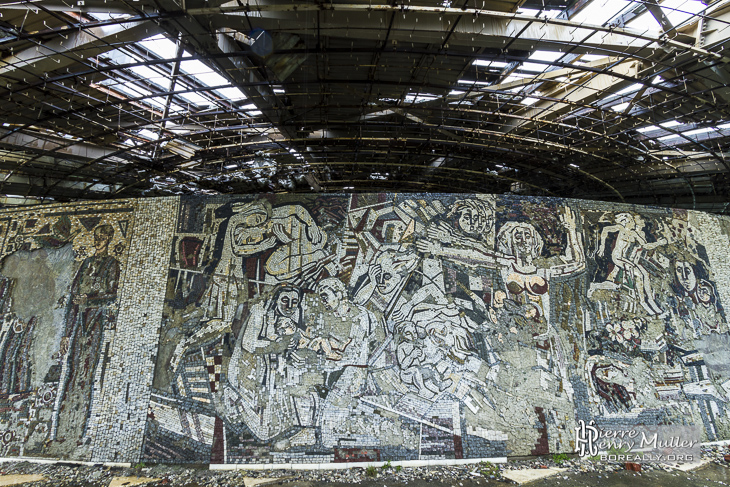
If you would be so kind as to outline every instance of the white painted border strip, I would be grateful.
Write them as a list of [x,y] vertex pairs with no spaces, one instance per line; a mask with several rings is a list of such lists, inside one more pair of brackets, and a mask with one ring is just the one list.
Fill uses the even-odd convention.
[[[285,470],[330,470],[356,468],[366,468],[370,466],[380,467],[389,462],[385,461],[374,462],[369,462],[316,463],[293,463],[279,464],[275,463],[265,464],[212,464],[209,466],[210,470],[276,470],[280,469]],[[493,463],[507,463],[507,457],[495,457],[491,458],[449,459],[390,461],[390,466],[413,467],[448,466],[469,464],[487,461]]]
[[[210,464],[209,469],[214,471],[241,470],[331,470],[354,468],[366,468],[370,466],[380,467],[388,461],[378,462],[353,462],[331,463],[278,463],[256,464]],[[493,457],[491,458],[453,459],[435,460],[422,460],[390,461],[391,466],[412,467],[446,466],[463,465],[485,461],[493,463],[508,463],[507,457]],[[117,467],[130,468],[132,463],[114,462],[89,462],[29,457],[0,457],[0,463],[13,462],[25,462],[43,464],[65,463],[88,466],[101,465],[108,467]],[[700,446],[725,446],[730,445],[730,439],[710,442],[704,442]],[[162,463],[159,465],[185,465],[183,464],[166,464]]]
[[701,446],[725,446],[730,445],[730,440],[718,440],[720,441],[716,441],[701,443]]
[[60,463],[87,466],[93,466],[102,465],[106,467],[113,467],[130,468],[132,463],[118,462],[93,462],[69,460],[44,458],[32,457],[0,457],[0,463],[17,462],[24,462],[42,464],[56,464]]

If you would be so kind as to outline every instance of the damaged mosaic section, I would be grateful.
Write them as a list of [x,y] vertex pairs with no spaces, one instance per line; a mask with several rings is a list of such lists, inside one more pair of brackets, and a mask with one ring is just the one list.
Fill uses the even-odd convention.
[[727,219],[693,212],[570,200],[481,195],[415,194],[283,195],[184,197],[36,207],[0,213],[0,403],[0,446],[3,456],[33,456],[99,461],[190,463],[307,463],[478,458],[570,452],[575,449],[575,425],[581,420],[609,429],[637,425],[700,425],[704,441],[730,438],[730,338],[724,305],[730,299]]
[[605,428],[631,424],[702,424],[706,439],[727,438],[727,322],[701,229],[691,213],[574,201],[476,195],[361,194],[182,199],[171,259],[161,338],[142,457],[146,462],[289,463],[474,458],[573,451],[576,420],[593,420]]

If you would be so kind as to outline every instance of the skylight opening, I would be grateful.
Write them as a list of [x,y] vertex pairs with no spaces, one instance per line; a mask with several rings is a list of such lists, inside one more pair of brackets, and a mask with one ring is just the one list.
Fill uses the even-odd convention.
[[148,140],[158,140],[159,138],[159,134],[151,131],[152,130],[147,129],[143,129],[138,132],[138,135]]
[[637,128],[636,131],[641,133],[645,133],[657,130],[661,130],[659,126],[652,125],[645,127]]
[[478,59],[473,61],[472,65],[486,67],[498,68],[501,69],[509,65],[509,63],[500,61],[480,60]]
[[528,106],[529,106],[533,105],[539,101],[539,98],[530,97],[526,97],[519,103]]
[[175,59],[177,52],[177,47],[175,43],[167,38],[162,34],[158,34],[137,43],[142,48],[162,59]]
[[603,25],[607,23],[628,6],[634,4],[630,1],[626,0],[593,0],[569,20],[594,25]]
[[730,123],[724,123],[726,124],[718,125],[717,128],[720,129],[730,129]]
[[197,93],[193,91],[187,91],[189,92],[177,93],[177,95],[189,102],[197,106],[208,106],[212,105],[212,101]]
[[449,95],[453,96],[457,96],[462,95],[466,93],[465,91],[455,90],[451,90],[449,93]]
[[666,141],[675,138],[680,137],[680,135],[678,134],[672,134],[670,135],[658,138],[657,140],[662,141]]
[[216,90],[216,92],[226,99],[233,102],[243,100],[247,98],[238,88],[230,87],[232,88],[225,88]]
[[630,105],[630,102],[624,102],[610,107],[610,109],[616,112],[622,112],[626,110]]
[[626,24],[627,27],[641,31],[648,31],[659,32],[662,30],[659,23],[649,11],[647,11],[634,19],[630,22]]
[[106,85],[113,89],[122,93],[132,98],[141,98],[150,96],[153,94],[149,91],[141,88],[131,83],[119,83],[114,80],[108,79],[110,80],[103,80],[100,84]]
[[418,94],[420,95],[409,94],[403,99],[407,103],[420,103],[434,100],[438,98],[436,95],[428,94]]
[[671,24],[676,27],[690,19],[695,15],[704,11],[706,7],[700,0],[665,0],[659,5]]
[[471,80],[461,79],[456,82],[459,84],[476,85],[487,86],[493,84],[490,82]]
[[529,59],[552,62],[557,60],[563,57],[564,53],[551,51],[535,50],[529,57]]
[[608,55],[600,54],[584,54],[575,62],[584,63],[588,63],[596,61],[600,59],[604,59],[609,56]]
[[618,95],[624,95],[632,92],[636,92],[637,91],[643,87],[643,85],[639,83],[636,83],[626,88],[621,90],[616,93]]
[[688,136],[692,136],[716,131],[714,127],[705,127],[707,128],[696,129],[689,131],[683,133],[683,135]]
[[[142,101],[150,104],[161,111],[165,109],[167,101],[165,97],[157,96],[159,97],[154,97],[148,98]],[[179,113],[185,111],[185,109],[179,105],[174,103],[170,103],[169,114]]]
[[676,120],[671,120],[669,121],[663,122],[659,124],[661,127],[665,128],[669,128],[674,127],[681,124],[682,123]]
[[540,64],[536,63],[524,62],[519,69],[530,72],[541,73],[547,70],[551,66],[546,64]]
[[163,75],[147,66],[134,66],[130,68],[130,72],[131,71],[142,79],[154,84],[166,90],[169,89],[171,82],[170,76]]
[[[202,84],[207,87],[226,85],[231,85],[224,77],[214,71],[202,62],[197,60],[187,60],[180,63],[181,70]],[[216,93],[230,101],[239,101],[247,98],[238,88],[231,87],[229,88],[223,88],[215,90]]]
[[544,18],[552,19],[557,17],[563,12],[560,10],[542,10],[526,8],[519,8],[516,14]]

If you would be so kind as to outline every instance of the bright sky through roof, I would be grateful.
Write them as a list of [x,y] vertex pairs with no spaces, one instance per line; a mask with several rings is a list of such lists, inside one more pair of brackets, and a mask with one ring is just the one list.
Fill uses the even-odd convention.
[[148,38],[138,43],[141,47],[163,59],[171,59],[175,58],[177,51],[175,43],[160,34]]
[[[694,15],[703,11],[706,7],[700,0],[665,0],[659,3],[663,12],[671,24],[676,27],[690,18]],[[644,31],[644,30],[661,31],[660,25],[650,12],[646,12],[627,24],[628,27]]]
[[[204,85],[209,87],[214,86],[226,85],[230,84],[224,77],[214,71],[202,62],[197,60],[187,60],[181,62],[181,70],[191,76]],[[232,87],[215,90],[222,96],[231,101],[237,101],[247,98],[238,88]]]
[[602,25],[609,21],[632,2],[625,0],[593,0],[569,20],[594,25]]

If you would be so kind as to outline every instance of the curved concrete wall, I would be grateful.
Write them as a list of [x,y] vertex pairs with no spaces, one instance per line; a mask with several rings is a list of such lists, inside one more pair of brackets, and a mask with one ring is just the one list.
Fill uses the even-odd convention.
[[2,456],[48,457],[96,461],[226,463],[310,463],[477,458],[574,451],[577,422],[594,420],[598,426],[686,424],[700,426],[703,440],[729,439],[730,339],[724,306],[729,302],[728,219],[694,212],[568,200],[479,195],[360,194],[356,195],[276,195],[225,197],[182,197],[44,206],[0,212],[0,317],[0,445]]

